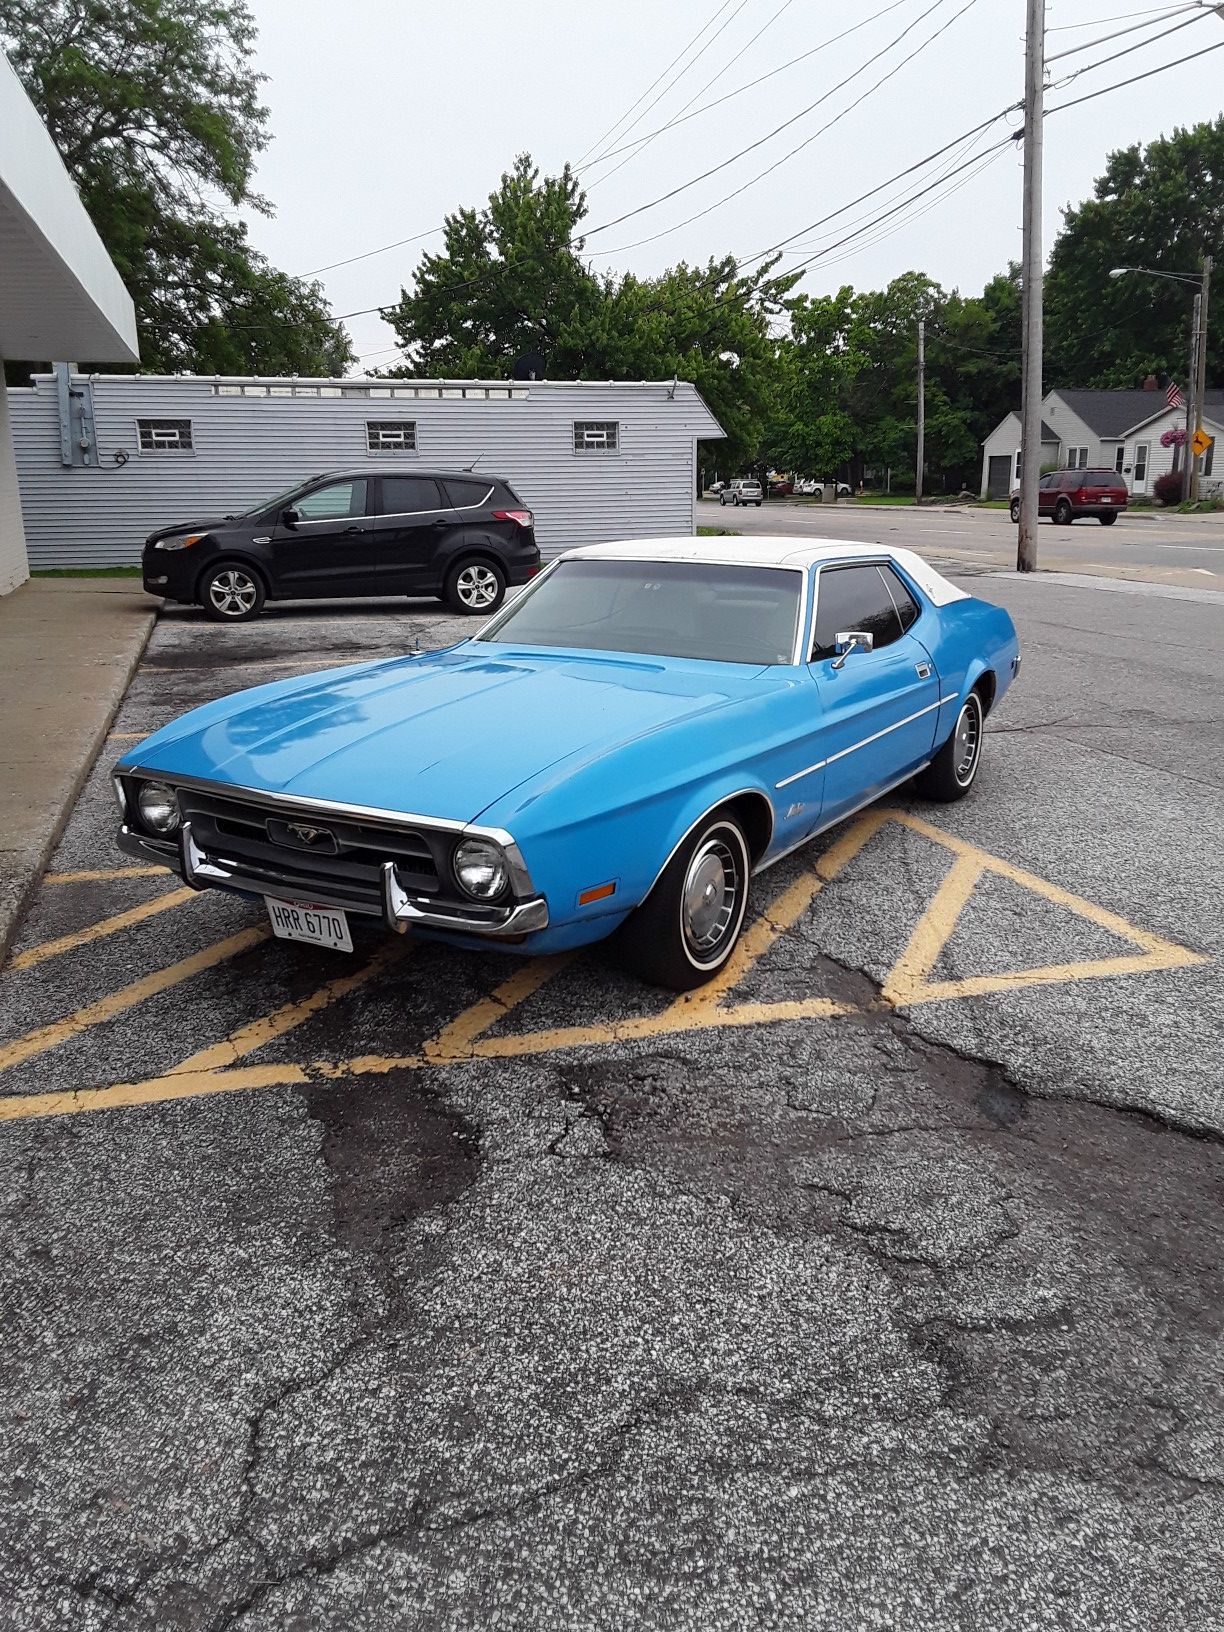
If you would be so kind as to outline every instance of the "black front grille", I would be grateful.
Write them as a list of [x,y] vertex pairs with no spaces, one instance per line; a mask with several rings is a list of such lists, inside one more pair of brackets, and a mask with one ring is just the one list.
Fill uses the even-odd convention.
[[377,908],[381,900],[381,870],[384,863],[393,861],[404,889],[416,894],[435,895],[445,890],[452,839],[444,834],[416,829],[391,829],[320,811],[273,808],[193,789],[179,789],[180,804],[198,847],[210,856],[239,863],[242,871],[256,878],[300,881],[304,890],[312,887],[368,908]]

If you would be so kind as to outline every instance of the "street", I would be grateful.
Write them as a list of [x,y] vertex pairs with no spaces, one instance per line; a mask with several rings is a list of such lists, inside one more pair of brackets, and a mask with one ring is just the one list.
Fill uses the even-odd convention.
[[[758,878],[752,927],[725,980],[685,1000],[637,986],[597,953],[537,963],[398,940],[361,925],[352,958],[271,939],[262,904],[181,885],[118,854],[108,767],[125,747],[195,703],[292,672],[456,639],[472,626],[421,605],[282,607],[239,629],[166,610],[0,981],[5,1327],[0,1464],[6,1494],[0,1622],[26,1632],[62,1629],[601,1627],[1216,1628],[1224,1615],[1224,1303],[1224,988],[1224,749],[1218,711],[1223,600],[1158,584],[1120,593],[978,571],[965,587],[1010,607],[1026,653],[1022,679],[988,727],[976,791],[958,806],[926,806],[903,790]],[[933,559],[958,546],[922,516]],[[876,531],[914,519],[845,514]]]
[[[1017,530],[1006,510],[966,507],[958,511],[931,508],[862,506],[844,500],[833,506],[769,500],[759,508],[724,506],[706,499],[697,505],[699,524],[745,533],[797,534],[905,544],[962,566],[1010,571],[1015,564]],[[1063,528],[1043,520],[1039,527],[1039,568],[1044,572],[1125,578],[1192,588],[1224,590],[1224,514],[1184,517],[1156,511],[1125,514],[1109,529],[1088,518]]]

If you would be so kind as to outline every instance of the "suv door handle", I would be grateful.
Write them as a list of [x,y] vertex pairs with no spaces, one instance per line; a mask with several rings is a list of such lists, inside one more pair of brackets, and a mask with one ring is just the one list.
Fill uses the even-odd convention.
[[923,662],[916,663],[916,673],[920,679],[925,679],[930,677],[932,671],[930,664]]
[[359,534],[368,531],[366,527],[358,525],[351,525],[342,530],[345,535]]

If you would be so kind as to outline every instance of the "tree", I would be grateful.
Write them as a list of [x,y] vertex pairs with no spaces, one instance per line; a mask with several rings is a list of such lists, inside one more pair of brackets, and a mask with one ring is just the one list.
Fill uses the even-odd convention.
[[0,39],[53,137],[96,227],[136,304],[143,367],[153,370],[213,372],[232,361],[254,372],[338,373],[353,357],[345,335],[333,324],[319,286],[285,276],[249,246],[245,226],[225,215],[225,207],[270,208],[251,188],[256,154],[267,145],[267,110],[259,103],[259,77],[247,66],[256,31],[245,0],[0,0]]
[[[1197,277],[1205,252],[1219,256],[1224,242],[1224,121],[1224,117],[1157,140],[1144,149],[1137,145],[1112,153],[1090,199],[1064,212],[1064,226],[1054,244],[1045,285],[1046,387],[1139,387],[1150,372],[1184,380],[1188,357],[1192,291],[1177,283],[1137,276],[1110,279],[1110,270],[1120,266],[1143,267]],[[1224,377],[1224,303],[1213,302],[1209,316],[1208,381]]]
[[850,410],[854,383],[867,365],[871,334],[856,309],[854,291],[847,285],[834,296],[818,297],[798,296],[788,301],[789,333],[780,346],[778,386],[775,411],[769,423],[765,445],[766,459],[775,467],[827,480],[861,451],[861,430]]
[[462,208],[446,218],[442,251],[423,256],[411,291],[383,312],[405,354],[405,364],[393,373],[448,377],[507,377],[520,356],[538,354],[548,378],[691,380],[727,432],[726,442],[712,446],[709,455],[737,469],[756,457],[776,374],[776,346],[769,331],[795,278],[773,276],[773,261],[744,276],[731,256],[711,261],[702,269],[681,263],[654,279],[591,272],[581,259],[586,201],[568,165],[558,177],[542,177],[528,154],[519,156],[482,209]]

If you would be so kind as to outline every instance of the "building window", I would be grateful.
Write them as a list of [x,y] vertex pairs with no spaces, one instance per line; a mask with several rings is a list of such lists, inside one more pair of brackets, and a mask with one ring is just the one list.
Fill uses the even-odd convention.
[[1086,468],[1088,464],[1089,449],[1086,445],[1076,447],[1069,447],[1067,464],[1070,469]]
[[368,450],[373,453],[400,452],[416,451],[416,422],[409,420],[392,421],[366,421],[367,444]]
[[574,451],[583,452],[591,451],[608,452],[618,452],[619,424],[614,421],[576,421],[573,425],[573,439]]
[[1019,484],[1022,474],[1022,454],[1020,449],[1016,449],[1014,456],[1014,481]]
[[1119,474],[1123,473],[1125,466],[1125,444],[1119,443],[1116,449],[1115,456],[1115,472]]
[[192,434],[192,422],[188,419],[137,419],[138,442],[140,451],[151,453],[175,451],[191,451],[193,447]]

